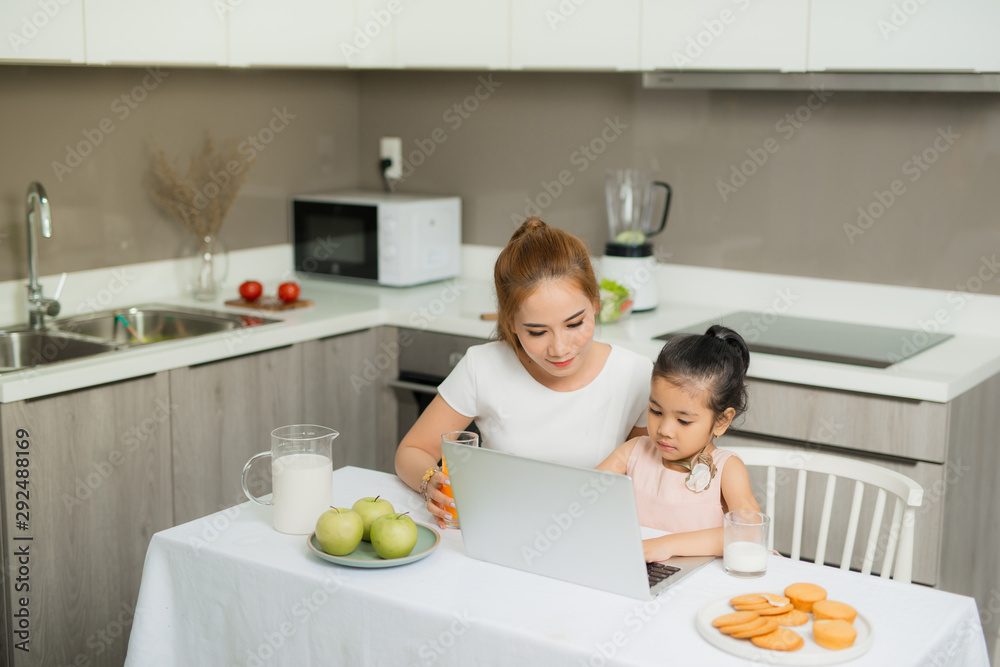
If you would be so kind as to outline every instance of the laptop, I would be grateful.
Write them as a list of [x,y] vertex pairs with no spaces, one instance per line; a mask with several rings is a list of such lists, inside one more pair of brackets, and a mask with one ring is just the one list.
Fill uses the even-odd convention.
[[483,448],[444,442],[443,445],[466,553],[473,558],[638,599],[649,599],[689,576],[698,569],[713,561],[715,557],[675,557],[661,563],[645,564],[632,480],[624,475],[532,459]]

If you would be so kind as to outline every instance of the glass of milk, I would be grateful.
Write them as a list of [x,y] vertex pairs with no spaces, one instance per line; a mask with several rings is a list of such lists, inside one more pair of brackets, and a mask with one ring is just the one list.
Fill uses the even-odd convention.
[[[251,501],[260,504],[273,506],[273,525],[276,531],[289,534],[304,535],[312,533],[320,515],[332,506],[332,442],[340,434],[331,428],[315,425],[291,425],[277,428],[271,433],[271,450],[254,455],[243,468],[242,483],[244,492]],[[251,493],[247,486],[247,474],[254,462],[265,457],[271,457],[272,494],[270,500],[258,498]]]
[[770,518],[763,513],[747,510],[728,511],[724,516],[724,545],[723,566],[725,571],[732,576],[747,578],[761,577],[766,572],[768,556],[768,538]]

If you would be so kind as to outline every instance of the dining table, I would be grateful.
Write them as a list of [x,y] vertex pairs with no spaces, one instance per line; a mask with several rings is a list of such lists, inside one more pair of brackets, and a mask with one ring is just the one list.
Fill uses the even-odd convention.
[[[420,496],[392,474],[346,466],[333,472],[333,504],[346,508],[362,497],[380,496],[441,536],[423,555],[399,566],[359,567],[326,561],[310,549],[306,535],[286,535],[273,530],[271,508],[247,502],[154,534],[147,551],[127,652],[126,667],[191,666],[235,667],[348,665],[429,666],[532,665],[586,667],[663,665],[733,666],[781,664],[838,664],[883,666],[984,666],[990,664],[979,614],[972,598],[926,587],[770,555],[766,574],[753,580],[726,575],[719,558],[651,599],[639,600],[469,558],[464,551],[461,529],[438,529]],[[744,641],[738,653],[706,639],[705,614],[735,595],[751,592],[781,593],[788,585],[800,582],[818,584],[834,599],[852,604],[869,628],[864,649],[792,653],[764,650]]]

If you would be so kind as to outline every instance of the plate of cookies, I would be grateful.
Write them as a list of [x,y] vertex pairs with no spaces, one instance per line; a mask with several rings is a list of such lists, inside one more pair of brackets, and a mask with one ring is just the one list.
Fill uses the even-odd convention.
[[774,665],[831,665],[854,659],[868,651],[874,640],[873,628],[867,618],[846,602],[828,599],[826,590],[812,583],[794,583],[780,592],[752,592],[714,600],[705,604],[698,613],[696,623],[699,634],[711,644],[733,655]]

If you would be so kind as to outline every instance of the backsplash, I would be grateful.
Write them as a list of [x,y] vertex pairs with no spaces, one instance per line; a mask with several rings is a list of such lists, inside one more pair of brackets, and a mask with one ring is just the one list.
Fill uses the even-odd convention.
[[980,94],[643,90],[638,74],[600,73],[355,71],[0,66],[0,84],[5,93],[5,149],[0,163],[0,281],[26,277],[24,192],[30,180],[41,180],[52,201],[53,237],[38,243],[42,275],[175,257],[185,237],[178,224],[153,205],[144,182],[152,136],[185,164],[208,130],[218,139],[249,138],[257,157],[220,237],[232,250],[287,242],[287,196],[297,191],[380,186],[376,153],[380,136],[402,136],[405,165],[400,191],[457,194],[463,198],[465,243],[500,246],[524,217],[533,214],[581,236],[598,256],[607,238],[603,193],[605,169],[630,166],[655,169],[675,190],[667,230],[653,242],[662,261],[679,264],[995,294],[1000,290],[1000,95]]

